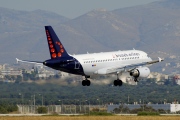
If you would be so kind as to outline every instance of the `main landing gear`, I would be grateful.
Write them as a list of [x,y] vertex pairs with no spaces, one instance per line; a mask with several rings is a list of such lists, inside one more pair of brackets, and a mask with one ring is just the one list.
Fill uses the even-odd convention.
[[89,76],[85,76],[85,80],[82,81],[82,85],[85,86],[90,86],[91,83],[90,80],[86,79],[91,77]]
[[114,80],[114,86],[122,86],[122,80],[118,79],[116,80]]
[[122,84],[122,80],[119,79],[118,74],[117,72],[117,80],[114,80],[114,86],[122,86],[123,82]]

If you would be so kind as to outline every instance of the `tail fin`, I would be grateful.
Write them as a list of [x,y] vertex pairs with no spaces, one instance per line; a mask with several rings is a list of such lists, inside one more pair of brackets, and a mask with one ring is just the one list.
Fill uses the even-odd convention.
[[48,46],[49,46],[49,50],[51,58],[52,59],[63,57],[67,57],[69,56],[64,47],[60,41],[56,34],[51,26],[45,26],[45,30],[47,38]]

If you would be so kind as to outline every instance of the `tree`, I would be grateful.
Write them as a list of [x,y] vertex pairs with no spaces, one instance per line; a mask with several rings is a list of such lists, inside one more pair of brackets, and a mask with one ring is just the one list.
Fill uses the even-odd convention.
[[11,80],[11,77],[9,75],[5,75],[5,79],[10,80]]
[[15,105],[14,105],[7,103],[0,103],[0,113],[4,114],[13,112],[18,110],[18,107]]
[[22,80],[22,76],[18,75],[16,79],[15,83],[20,83]]
[[150,106],[142,105],[141,104],[140,108],[135,109],[131,110],[131,113],[136,113],[144,111],[149,112],[155,112],[157,111]]
[[38,107],[37,109],[38,113],[47,113],[47,108],[45,107]]
[[130,110],[126,105],[125,107],[122,103],[119,107],[120,108],[115,108],[113,111],[116,113],[129,113],[130,111]]
[[1,114],[5,114],[8,113],[7,109],[1,106],[0,107],[0,112]]

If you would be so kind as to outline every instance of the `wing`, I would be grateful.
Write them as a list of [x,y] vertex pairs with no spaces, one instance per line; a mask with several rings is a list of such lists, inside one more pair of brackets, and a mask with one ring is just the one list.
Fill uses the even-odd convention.
[[21,60],[17,58],[16,59],[17,63],[21,62],[25,63],[29,63],[34,64],[43,65],[43,62],[35,61],[33,61]]
[[101,69],[99,69],[99,70],[95,72],[95,74],[99,74],[103,75],[108,74],[112,74],[124,71],[128,69],[130,71],[140,66],[150,65],[156,63],[164,61],[163,59],[159,58],[157,59],[159,60],[155,60],[153,61],[147,62],[136,64],[124,64],[120,66],[114,66]]

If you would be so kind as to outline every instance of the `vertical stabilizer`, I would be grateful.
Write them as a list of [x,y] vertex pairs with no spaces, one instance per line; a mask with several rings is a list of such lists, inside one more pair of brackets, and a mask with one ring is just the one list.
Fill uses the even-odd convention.
[[49,46],[49,50],[51,58],[52,59],[64,57],[68,57],[69,56],[60,40],[59,39],[51,26],[45,26],[45,30],[47,38],[48,46]]

